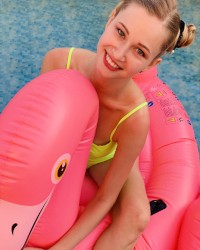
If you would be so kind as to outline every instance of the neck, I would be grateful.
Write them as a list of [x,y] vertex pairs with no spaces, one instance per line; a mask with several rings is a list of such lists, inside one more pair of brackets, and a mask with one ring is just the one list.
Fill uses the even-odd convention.
[[130,83],[131,82],[133,83],[132,79],[126,79],[112,78],[108,78],[103,76],[98,72],[97,72],[94,67],[94,70],[92,70],[91,69],[89,78],[90,80],[93,84],[97,92],[100,93],[108,95],[117,95],[121,93],[123,93],[124,90],[126,90]]
[[88,72],[87,73],[86,77],[91,81],[99,97],[99,99],[111,98],[112,99],[117,98],[117,99],[121,98],[126,91],[133,87],[134,83],[132,79],[130,78],[119,79],[119,78],[106,78],[99,72],[98,71],[96,65],[96,57],[94,56],[89,59],[86,65],[85,63],[85,68],[84,72]]

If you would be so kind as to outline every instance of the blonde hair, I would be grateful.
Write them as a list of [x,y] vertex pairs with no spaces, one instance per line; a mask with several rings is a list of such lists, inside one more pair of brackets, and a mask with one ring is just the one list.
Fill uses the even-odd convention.
[[177,48],[186,47],[192,44],[195,38],[196,28],[194,24],[184,25],[184,28],[182,32],[180,32],[180,24],[181,22],[179,13],[178,13],[176,0],[121,0],[115,8],[112,13],[115,16],[117,16],[119,12],[127,8],[130,4],[135,3],[143,7],[147,10],[149,14],[154,15],[162,21],[164,22],[164,26],[168,31],[168,37],[164,43],[162,44],[161,51],[157,57],[159,57],[166,53],[171,53]]

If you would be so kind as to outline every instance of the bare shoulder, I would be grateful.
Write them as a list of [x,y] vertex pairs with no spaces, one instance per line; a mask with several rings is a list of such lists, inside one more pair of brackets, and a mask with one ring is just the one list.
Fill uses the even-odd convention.
[[67,48],[56,48],[47,52],[43,59],[42,65],[41,68],[41,74],[52,70],[65,68],[67,56],[68,56],[69,49]]
[[119,127],[116,132],[116,140],[118,141],[118,145],[124,147],[128,148],[133,151],[137,154],[140,152],[144,144],[149,130],[150,120],[149,115],[148,106],[142,108],[135,113],[131,116],[125,121]]
[[[47,72],[51,70],[59,69],[63,69],[66,68],[70,48],[56,48],[47,52],[43,60],[41,69],[41,73],[43,73]],[[80,60],[80,58],[85,58],[92,53],[94,53],[90,51],[85,49],[76,48],[74,52],[73,51],[72,67],[70,68],[76,68],[77,63],[75,62],[80,61],[86,61],[84,60]]]
[[125,125],[126,129],[131,131],[133,135],[138,134],[138,132],[143,133],[141,132],[146,133],[149,128],[150,120],[148,106],[144,106],[146,107],[143,107],[139,110],[137,111],[127,119],[127,123],[125,123]]

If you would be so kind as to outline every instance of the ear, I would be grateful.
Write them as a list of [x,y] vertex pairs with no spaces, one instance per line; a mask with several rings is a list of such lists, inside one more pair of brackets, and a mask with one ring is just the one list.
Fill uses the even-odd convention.
[[153,67],[158,65],[162,62],[162,58],[158,58],[154,59],[145,69],[142,70],[145,71]]

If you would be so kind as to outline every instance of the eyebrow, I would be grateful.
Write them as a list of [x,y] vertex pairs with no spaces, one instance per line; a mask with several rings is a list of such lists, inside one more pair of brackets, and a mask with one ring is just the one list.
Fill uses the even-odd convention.
[[[147,47],[143,44],[142,43],[138,43],[138,45],[148,51],[149,54],[151,54],[150,50],[147,48],[149,47]],[[129,36],[129,31],[125,25],[121,22],[119,22],[123,27]]]
[[126,31],[127,33],[128,35],[129,33],[129,32],[126,26],[121,22],[119,22],[123,27]]

